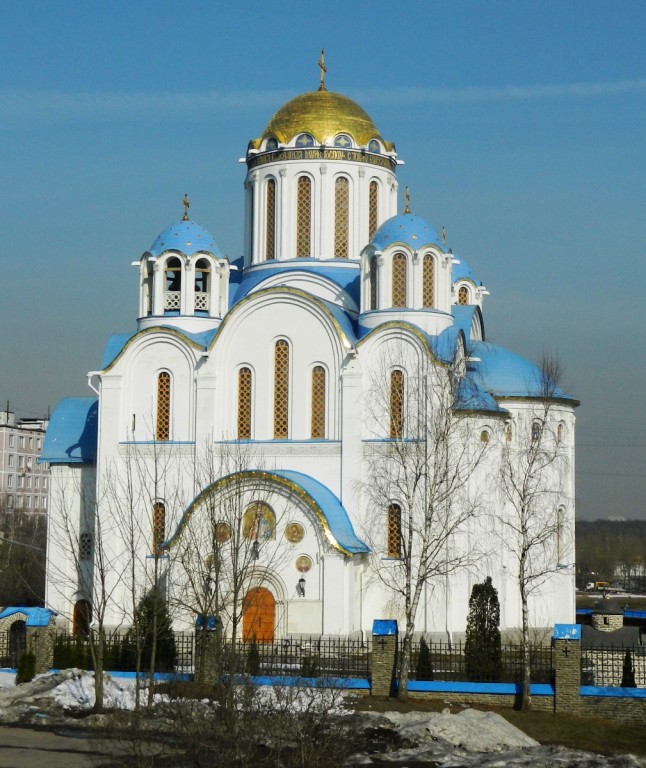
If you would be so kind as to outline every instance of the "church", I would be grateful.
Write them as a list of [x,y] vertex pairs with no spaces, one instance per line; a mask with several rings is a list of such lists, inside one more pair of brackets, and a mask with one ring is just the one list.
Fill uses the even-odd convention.
[[[395,619],[434,639],[457,640],[464,635],[471,587],[490,575],[500,597],[502,629],[512,633],[522,621],[517,519],[531,509],[542,535],[530,557],[536,575],[525,586],[533,628],[574,621],[574,399],[555,384],[546,392],[542,370],[519,355],[487,341],[483,316],[487,290],[466,261],[426,219],[412,213],[407,193],[399,188],[397,150],[355,101],[326,89],[323,68],[319,89],[295,97],[279,109],[247,147],[245,156],[243,258],[231,261],[218,246],[216,236],[192,219],[186,195],[183,218],[164,229],[133,265],[140,293],[132,331],[111,336],[88,378],[90,396],[64,399],[53,412],[40,461],[50,464],[47,606],[59,612],[58,621],[79,631],[98,618],[106,628],[128,627],[139,600],[153,588],[163,594],[178,630],[218,622],[228,634],[265,641],[297,636],[367,636],[375,619]],[[538,455],[540,479],[530,497],[514,498],[515,479]]]

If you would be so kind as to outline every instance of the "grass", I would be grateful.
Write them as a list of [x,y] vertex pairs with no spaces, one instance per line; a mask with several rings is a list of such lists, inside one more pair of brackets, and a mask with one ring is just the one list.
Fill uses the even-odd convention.
[[[497,712],[509,722],[542,744],[554,744],[604,755],[627,754],[646,755],[646,734],[644,730],[617,720],[586,718],[580,718],[537,711],[526,712],[505,708],[473,707]],[[352,703],[354,708],[361,711],[393,711],[404,712],[419,711],[438,712],[447,708],[447,704],[440,701],[427,701],[416,699],[406,701],[368,696],[356,699]],[[463,708],[452,706],[452,712],[459,711]]]

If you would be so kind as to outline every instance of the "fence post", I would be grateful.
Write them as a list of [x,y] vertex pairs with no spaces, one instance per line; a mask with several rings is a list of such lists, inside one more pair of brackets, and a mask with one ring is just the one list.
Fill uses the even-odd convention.
[[574,714],[578,711],[580,703],[581,653],[581,626],[577,624],[555,624],[553,636],[555,677],[554,684],[555,691],[554,702],[554,712],[566,712]]
[[35,673],[39,674],[47,672],[53,665],[54,631],[54,627],[44,626],[27,626],[26,649],[35,655]]
[[217,618],[209,616],[205,617],[198,616],[196,623],[194,672],[194,681],[201,684],[206,683],[214,683],[218,670],[218,650],[220,633]]
[[393,691],[396,672],[396,662],[398,639],[398,628],[396,620],[373,620],[371,666],[370,670],[371,676],[371,695],[384,696],[390,696]]

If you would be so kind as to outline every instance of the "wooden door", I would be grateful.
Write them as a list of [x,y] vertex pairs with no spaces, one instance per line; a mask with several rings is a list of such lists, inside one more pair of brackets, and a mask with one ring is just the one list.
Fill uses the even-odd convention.
[[273,642],[274,638],[275,618],[275,598],[267,588],[259,587],[250,590],[245,597],[243,613],[243,640],[248,643],[254,639],[258,642]]

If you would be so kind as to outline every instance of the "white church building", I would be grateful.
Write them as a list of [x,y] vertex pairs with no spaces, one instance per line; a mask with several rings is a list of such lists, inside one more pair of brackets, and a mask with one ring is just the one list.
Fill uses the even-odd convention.
[[[574,621],[574,399],[555,386],[546,394],[538,366],[486,340],[483,319],[484,285],[430,224],[408,208],[399,213],[396,151],[358,103],[322,88],[296,97],[280,108],[246,151],[244,256],[230,261],[207,230],[191,219],[186,197],[183,218],[165,229],[135,262],[139,299],[132,331],[111,336],[88,378],[90,397],[64,399],[51,416],[41,460],[50,464],[47,604],[78,629],[99,614],[107,627],[126,627],[141,596],[157,584],[179,629],[214,615],[228,631],[263,640],[298,635],[357,635],[369,633],[374,619],[406,619],[402,582],[409,560],[414,577],[423,567],[418,538],[426,535],[431,556],[415,616],[415,631],[456,640],[464,634],[471,586],[490,575],[501,599],[501,628],[510,630],[521,625],[517,548],[512,523],[518,510],[503,479],[508,460],[520,462],[549,432],[554,446],[533,499],[551,532],[532,554],[537,574],[529,597],[532,625],[545,627]],[[441,452],[453,482],[429,502],[439,478]]]

